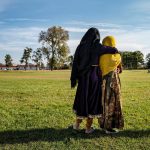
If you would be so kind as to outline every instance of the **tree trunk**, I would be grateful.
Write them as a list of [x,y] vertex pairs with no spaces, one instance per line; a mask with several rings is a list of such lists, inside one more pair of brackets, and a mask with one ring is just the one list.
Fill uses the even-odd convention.
[[50,58],[49,60],[48,58],[48,69],[51,70]]
[[51,71],[53,71],[54,63],[54,51],[52,47],[52,52],[51,65]]
[[53,71],[53,57],[52,55],[51,64],[51,71]]
[[49,70],[51,70],[50,59],[50,58],[47,54],[47,65]]
[[27,66],[28,64],[26,60],[25,67],[25,72],[27,70]]

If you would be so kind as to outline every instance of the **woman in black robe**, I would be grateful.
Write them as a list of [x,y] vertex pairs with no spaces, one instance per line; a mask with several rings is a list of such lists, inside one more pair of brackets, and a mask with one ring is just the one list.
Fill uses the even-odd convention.
[[82,39],[75,52],[72,69],[71,76],[71,88],[75,87],[78,81],[78,85],[74,102],[73,107],[73,109],[77,116],[76,121],[73,126],[74,129],[79,129],[79,126],[82,121],[83,118],[87,118],[86,129],[85,133],[89,133],[93,132],[93,130],[91,126],[93,121],[93,117],[98,117],[102,114],[101,105],[101,95],[102,97],[101,90],[101,85],[102,81],[101,72],[98,65],[99,63],[99,59],[100,55],[108,53],[113,54],[118,52],[116,48],[108,47],[109,46],[104,46],[100,44],[100,36],[99,31],[95,28],[90,28],[85,34]]

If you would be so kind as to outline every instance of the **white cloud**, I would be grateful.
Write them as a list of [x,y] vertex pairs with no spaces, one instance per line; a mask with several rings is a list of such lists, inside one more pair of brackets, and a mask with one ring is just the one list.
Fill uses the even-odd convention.
[[[104,28],[106,29],[99,28],[99,29],[101,36],[101,41],[105,36],[112,35],[116,38],[117,48],[120,50],[127,50],[131,51],[138,50],[142,51],[145,55],[148,53],[149,53],[149,49],[150,45],[149,41],[150,37],[150,30],[146,28],[142,27],[137,27],[139,28],[124,29],[120,28],[118,29],[108,28],[110,29]],[[74,52],[82,37],[81,38],[81,33],[80,36],[78,39],[71,39],[70,42],[68,42],[69,45],[72,53],[74,53]],[[70,32],[73,31],[73,35],[74,34],[78,34],[81,31],[83,36],[83,32],[87,31],[88,28],[72,28],[69,30]],[[76,30],[76,33],[74,33],[75,32]],[[72,29],[74,30],[70,30]]]
[[148,0],[143,0],[141,1],[137,1],[131,5],[130,6],[129,8],[133,11],[139,12],[143,12],[150,13],[150,1]]
[[101,27],[106,28],[104,27],[115,28],[120,28],[121,26],[117,24],[108,23],[104,22],[106,23],[98,22],[92,22],[92,23],[80,21],[72,21],[65,24],[71,25],[80,26],[85,26],[89,28],[90,27],[94,27],[92,26],[97,27]]
[[[41,30],[45,30],[44,28],[32,27],[28,28],[15,28],[5,29],[1,31],[0,32],[0,52],[14,53],[16,53],[17,56],[19,56],[19,58],[16,58],[19,60],[22,54],[24,48],[26,47],[30,47],[34,50],[38,47],[42,46],[40,45],[42,44],[38,43],[38,36]],[[0,61],[3,61],[3,58],[1,58],[2,60]],[[0,56],[3,57],[5,56]],[[18,62],[17,60],[16,62]]]
[[38,37],[41,30],[44,30],[44,28],[32,27],[28,28],[15,28],[5,29],[2,31],[0,31],[0,41],[3,41],[1,42],[0,43],[0,50],[18,51],[19,51],[25,47],[27,46],[31,46],[36,47],[34,46],[38,45]]
[[5,21],[9,21],[13,22],[20,21],[21,22],[22,21],[26,21],[39,22],[45,22],[50,20],[44,19],[35,19],[31,18],[33,19],[29,18],[7,18],[9,19],[5,19]]
[[[65,27],[66,30],[70,32],[80,33],[84,33],[88,30],[88,26],[87,28],[75,27]],[[121,33],[126,32],[126,30],[121,29],[107,28],[98,28],[100,32],[106,32],[110,33],[108,32]]]
[[110,32],[106,34],[107,33],[102,33],[102,38],[106,37],[104,36],[113,35],[115,37],[116,41],[116,45],[119,50],[126,50],[133,51],[138,50],[142,51],[144,55],[145,55],[150,52],[149,50],[150,44],[149,40],[150,38],[150,30],[148,29],[137,28],[136,30],[136,28],[134,29],[126,30],[126,32],[118,32],[118,33],[111,31]]
[[[26,28],[14,28],[4,29],[0,31],[0,53],[4,55],[7,53],[9,53],[13,55],[14,61],[15,63],[19,63],[19,61],[22,55],[23,51],[25,47],[30,47],[34,50],[39,47],[41,47],[41,45],[42,44],[38,43],[38,37],[41,30],[46,30],[45,28],[33,27],[30,27]],[[0,62],[4,62],[3,58],[5,57],[3,56],[0,57]]]
[[67,42],[71,52],[71,54],[75,54],[74,53],[77,47],[80,42],[80,39],[76,40],[75,39],[71,39]]
[[64,27],[65,29],[66,30],[70,32],[80,33],[85,32],[86,32],[88,28],[84,28],[70,27]]

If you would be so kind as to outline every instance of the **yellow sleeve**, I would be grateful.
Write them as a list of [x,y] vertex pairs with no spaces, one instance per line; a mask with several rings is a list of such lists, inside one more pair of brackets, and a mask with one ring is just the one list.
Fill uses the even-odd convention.
[[99,60],[99,65],[102,72],[102,74],[103,76],[107,74],[112,71],[114,71],[121,62],[121,58],[120,54],[104,54],[106,55],[102,55]]

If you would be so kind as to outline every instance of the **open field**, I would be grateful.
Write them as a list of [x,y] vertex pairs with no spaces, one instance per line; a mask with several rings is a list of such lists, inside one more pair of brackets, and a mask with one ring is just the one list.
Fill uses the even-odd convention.
[[[150,150],[150,72],[136,70],[134,71],[124,71],[121,76],[122,86],[122,91],[123,111],[125,119],[125,129],[116,135],[107,135],[103,133],[103,131],[98,128],[97,120],[95,118],[94,127],[98,129],[90,135],[85,135],[83,130],[80,132],[76,132],[71,129],[66,128],[73,123],[75,117],[72,111],[72,107],[75,91],[70,89],[70,83],[69,79],[70,75],[70,71],[19,71],[8,71],[0,72],[0,149],[8,149],[12,150],[16,149],[27,150],[37,149],[46,150],[44,149],[53,150],[102,150],[100,149],[109,150]],[[85,122],[83,122],[82,129],[84,126]]]

